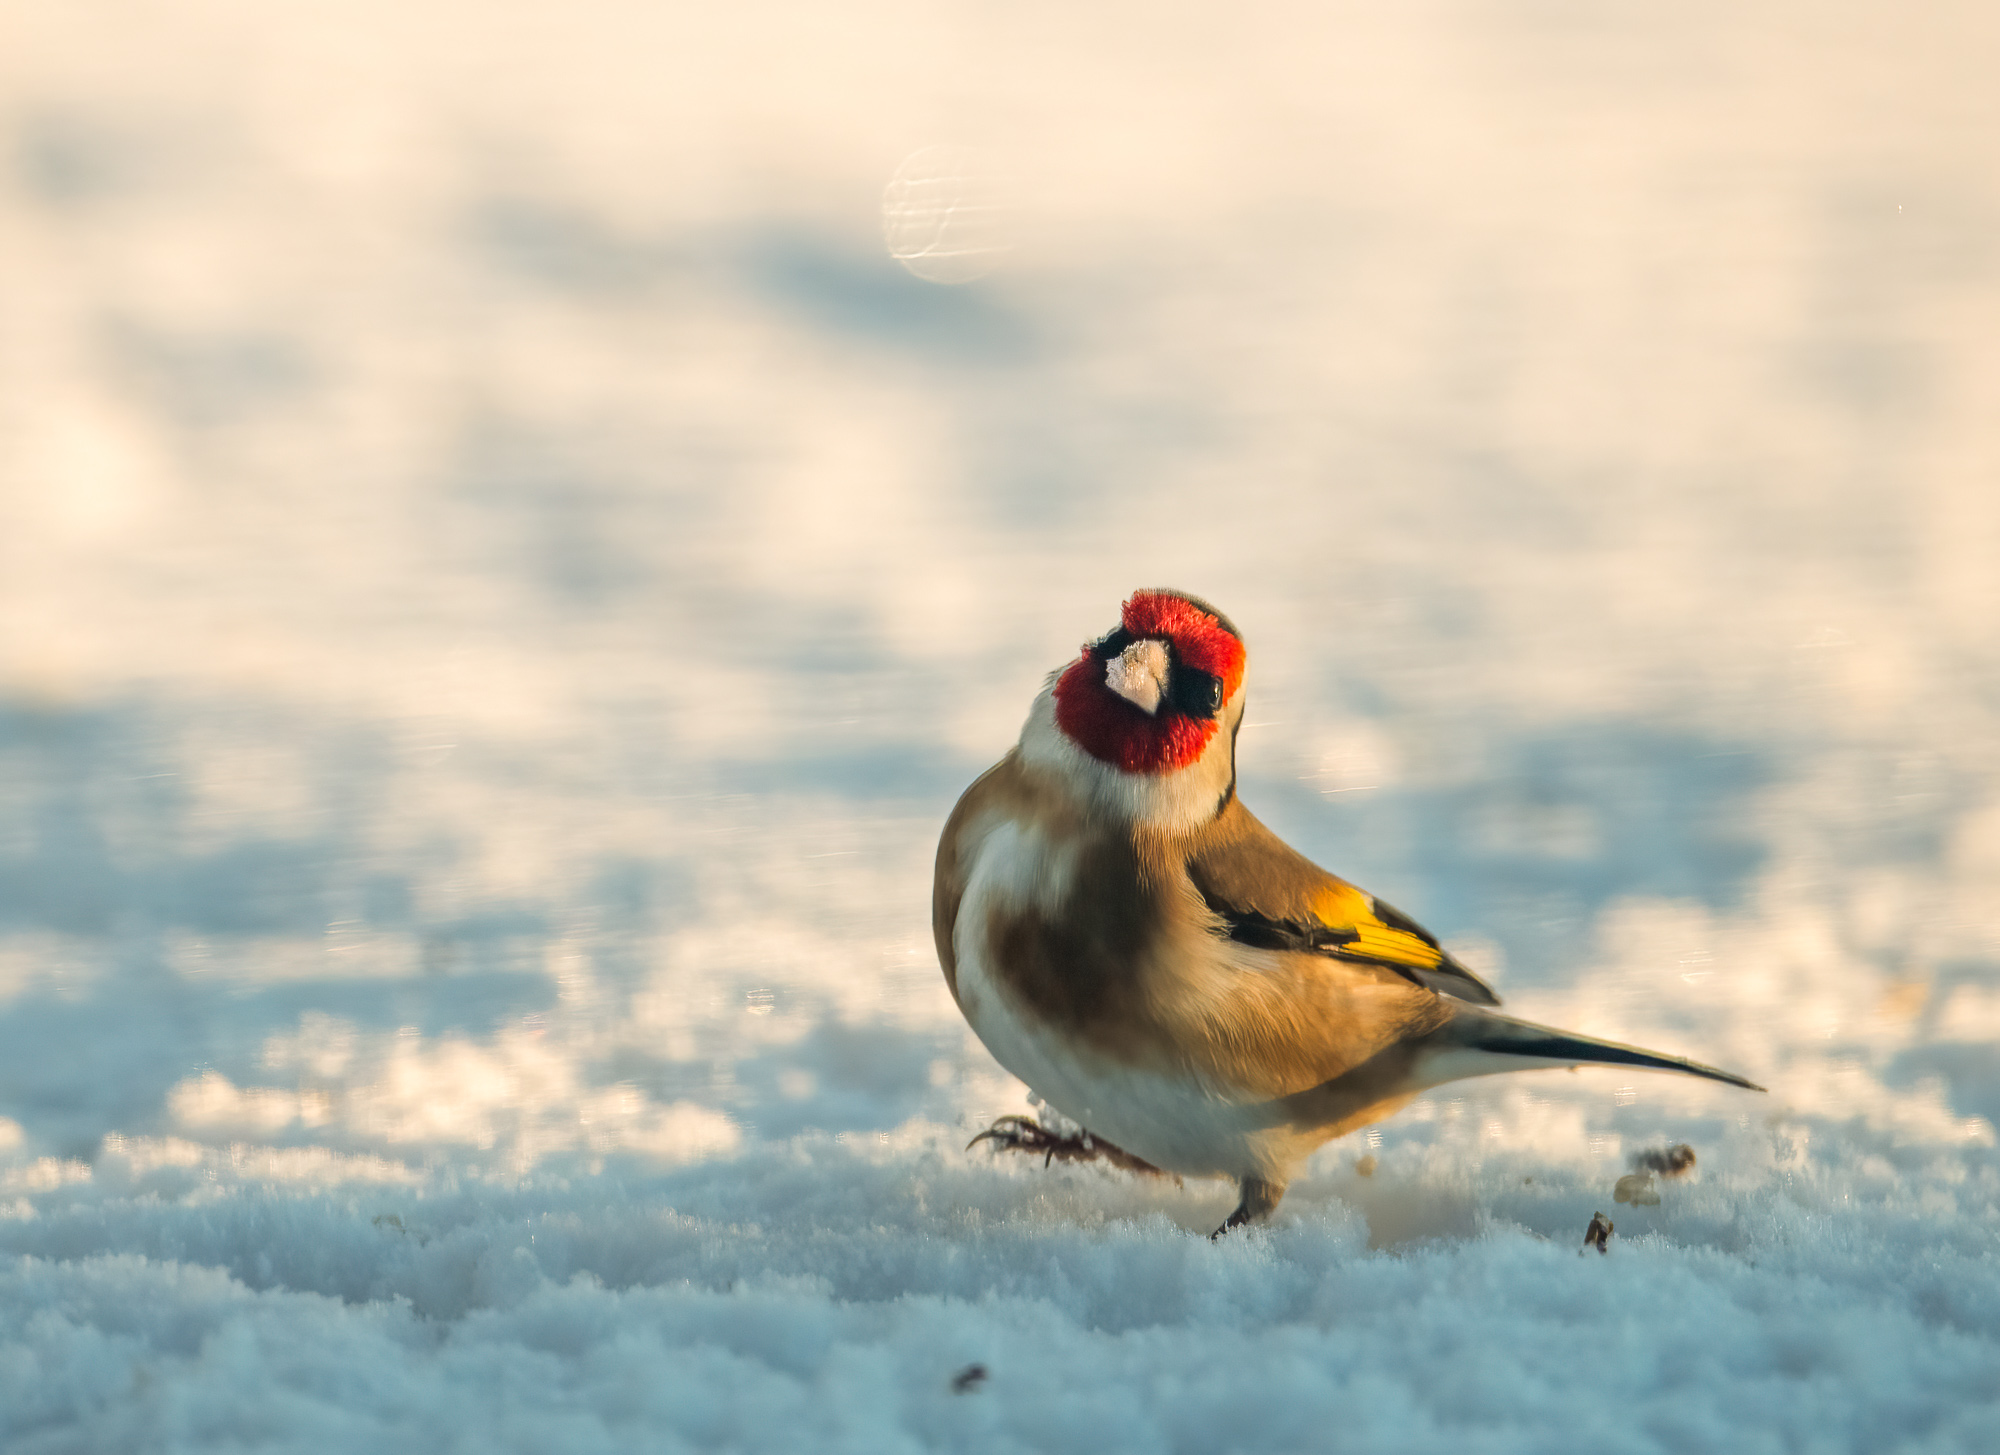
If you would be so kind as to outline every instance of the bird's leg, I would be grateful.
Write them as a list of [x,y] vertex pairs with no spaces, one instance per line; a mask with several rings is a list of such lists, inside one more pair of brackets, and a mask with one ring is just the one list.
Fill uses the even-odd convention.
[[1265,1218],[1277,1207],[1286,1189],[1286,1184],[1248,1177],[1240,1179],[1241,1198],[1237,1207],[1221,1227],[1211,1234],[1212,1241],[1230,1230]]
[[1099,1160],[1130,1172],[1159,1175],[1162,1170],[1085,1130],[1062,1136],[1031,1118],[1009,1114],[1000,1118],[966,1145],[968,1150],[982,1142],[990,1141],[999,1149],[1044,1154],[1045,1167],[1054,1160],[1075,1161]]

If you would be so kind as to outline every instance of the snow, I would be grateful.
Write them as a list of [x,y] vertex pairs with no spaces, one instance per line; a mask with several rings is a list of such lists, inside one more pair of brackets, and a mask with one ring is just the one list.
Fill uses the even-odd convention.
[[[2000,441],[1993,22],[1982,10],[1242,7],[1208,18],[1143,7],[641,6],[86,4],[12,13],[0,59],[0,1385],[0,1449],[99,1450],[1967,1451],[1988,1448],[2000,1398],[2000,638]],[[1460,1082],[1318,1155],[1270,1226],[1210,1244],[1233,1191],[966,1152],[973,1131],[1028,1104],[957,1017],[928,939],[929,857],[955,795],[1012,740],[1035,690],[1141,586],[1169,583],[1216,601],[1251,644],[1243,796],[1292,842],[1432,927],[1524,1017],[1726,1066],[1771,1093],[1609,1070]],[[879,208],[899,165],[939,146],[1008,186],[986,277],[941,287],[886,256]],[[1676,1141],[1699,1159],[1648,1203],[1614,1201],[1618,1181]],[[1617,1224],[1604,1256],[1582,1246],[1596,1212]]]

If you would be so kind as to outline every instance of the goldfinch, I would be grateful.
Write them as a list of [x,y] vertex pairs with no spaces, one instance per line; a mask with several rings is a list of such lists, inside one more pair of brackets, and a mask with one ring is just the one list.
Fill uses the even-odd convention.
[[1173,590],[1140,590],[1123,604],[1120,623],[1051,677],[1033,704],[1017,745],[964,793],[943,830],[934,875],[933,928],[944,977],[961,1011],[992,1055],[1080,1133],[1008,1116],[974,1140],[1066,1158],[1102,1158],[1131,1169],[1234,1178],[1241,1200],[1216,1234],[1268,1216],[1309,1154],[1328,1140],[1387,1117],[1424,1090],[1453,1080],[1511,1070],[1607,1064],[1686,1073],[1761,1091],[1742,1077],[1676,1057],[1562,1032],[1498,1014],[1495,993],[1409,917],[1306,860],[1257,820],[1236,796],[1235,742],[1244,716],[1246,651],[1238,630],[1207,602]]

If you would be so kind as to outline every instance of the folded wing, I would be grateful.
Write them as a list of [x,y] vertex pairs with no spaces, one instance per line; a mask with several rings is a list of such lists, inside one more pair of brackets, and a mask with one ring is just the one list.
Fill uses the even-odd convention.
[[1478,1005],[1499,1005],[1499,998],[1480,978],[1444,951],[1428,931],[1389,905],[1325,871],[1294,851],[1233,799],[1195,846],[1186,864],[1188,875],[1216,920],[1218,932],[1249,946],[1277,951],[1306,952],[1387,968],[1434,992]]

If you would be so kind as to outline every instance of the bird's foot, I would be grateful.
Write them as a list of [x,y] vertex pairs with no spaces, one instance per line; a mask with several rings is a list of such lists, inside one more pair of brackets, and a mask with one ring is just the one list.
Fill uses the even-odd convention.
[[1223,1224],[1213,1231],[1209,1236],[1210,1241],[1215,1241],[1235,1228],[1247,1225],[1255,1219],[1247,1214],[1240,1205],[1226,1220]]
[[1261,1220],[1275,1210],[1284,1194],[1285,1184],[1253,1178],[1244,1178],[1240,1180],[1241,1197],[1238,1205],[1225,1222],[1210,1235],[1210,1240],[1214,1241],[1233,1229]]
[[1161,1176],[1161,1169],[1086,1131],[1066,1135],[1057,1133],[1028,1117],[1009,1115],[1000,1118],[966,1145],[967,1150],[989,1140],[998,1149],[1043,1154],[1045,1167],[1055,1160],[1074,1161],[1103,1161],[1123,1170]]

